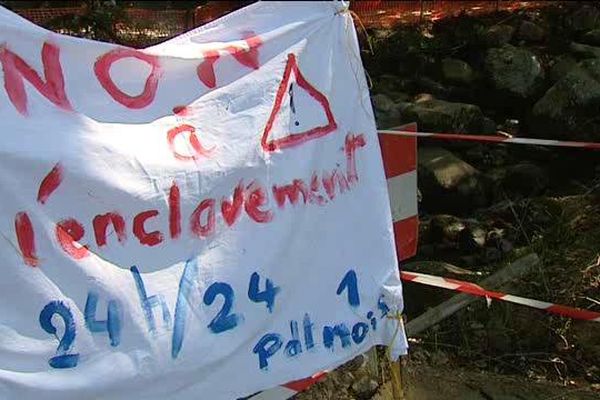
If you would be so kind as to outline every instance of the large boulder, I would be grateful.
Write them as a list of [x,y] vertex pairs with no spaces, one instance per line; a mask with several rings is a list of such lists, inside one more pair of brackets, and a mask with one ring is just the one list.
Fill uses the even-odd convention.
[[392,100],[388,95],[380,93],[372,96],[371,98],[375,114],[376,121],[379,128],[389,128],[401,124],[401,116],[400,114],[401,106]]
[[484,116],[481,110],[478,106],[464,103],[456,103],[439,100],[431,99],[408,105],[401,113],[403,122],[417,122],[421,130],[432,132],[465,133],[480,133],[484,122]]
[[544,29],[538,25],[532,22],[528,21],[523,21],[520,26],[517,35],[518,39],[522,40],[526,42],[538,42],[542,41],[545,37],[546,33]]
[[508,96],[511,98],[526,99],[534,95],[538,92],[543,82],[544,73],[540,62],[535,54],[523,48],[518,48],[510,45],[506,45],[500,48],[495,48],[488,50],[485,59],[485,70],[492,85],[499,93],[497,94]]
[[573,69],[578,67],[578,62],[572,56],[568,55],[562,55],[554,59],[549,71],[548,75],[549,79],[552,83],[555,83],[561,79],[569,73]]
[[543,193],[549,184],[549,177],[545,170],[534,164],[525,162],[508,167],[506,171],[502,184],[503,188],[511,195],[522,196],[537,196]]
[[600,58],[600,47],[593,46],[572,42],[569,47],[570,51],[581,58]]
[[389,112],[393,111],[396,107],[396,105],[392,99],[388,95],[384,94],[374,94],[372,98],[373,107],[378,111]]
[[549,89],[545,94],[533,107],[530,125],[531,135],[541,137],[561,139],[600,140],[600,59],[590,59],[580,63],[578,68],[573,69]]
[[596,46],[600,46],[600,29],[593,29],[585,34],[581,39],[582,42],[589,45]]
[[486,195],[479,171],[446,149],[438,147],[420,147],[418,153],[418,169],[419,187],[423,195],[423,207],[430,212],[446,212],[463,213],[471,211],[473,208],[485,205],[486,201]]
[[485,33],[483,37],[483,41],[487,46],[492,47],[499,47],[509,43],[513,36],[515,28],[509,25],[496,25],[488,29]]
[[473,70],[468,63],[458,59],[448,58],[442,60],[442,73],[444,80],[450,83],[460,85],[467,85],[471,84],[474,80],[474,74]]

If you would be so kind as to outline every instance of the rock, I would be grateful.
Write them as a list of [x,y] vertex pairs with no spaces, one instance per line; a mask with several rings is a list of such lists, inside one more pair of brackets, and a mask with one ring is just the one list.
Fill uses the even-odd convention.
[[469,64],[461,60],[457,59],[450,58],[442,59],[442,73],[445,80],[450,83],[461,85],[468,85],[472,83],[474,79],[474,74],[472,69]]
[[484,118],[482,111],[478,106],[469,104],[448,102],[440,100],[425,100],[409,106],[404,109],[402,115],[403,121],[410,122],[417,122],[420,129],[424,131],[435,132],[472,133],[480,133],[482,129]]
[[366,400],[371,398],[377,391],[379,385],[377,381],[367,376],[364,376],[352,384],[352,390],[355,394],[357,399],[361,400],[362,399]]
[[343,368],[351,372],[357,371],[365,367],[367,363],[367,358],[365,355],[361,354],[354,358],[343,365]]
[[419,93],[421,94],[417,94],[413,99],[413,102],[416,103],[420,103],[432,100],[436,99],[435,98],[434,96],[428,93]]
[[486,241],[486,245],[491,246],[502,253],[506,253],[510,252],[514,248],[514,244],[509,240],[505,238],[505,230],[498,228],[492,228],[488,233]]
[[600,29],[595,29],[586,33],[581,39],[582,42],[589,45],[596,46],[600,46]]
[[492,84],[495,89],[502,94],[521,99],[525,99],[534,95],[539,89],[543,81],[544,72],[538,59],[532,52],[525,49],[515,47],[510,45],[506,45],[501,48],[496,48],[488,50],[485,59],[485,69]]
[[460,232],[459,239],[459,245],[462,250],[471,251],[482,249],[486,245],[487,232],[481,225],[475,224],[468,224],[466,228]]
[[451,242],[457,242],[461,233],[466,227],[465,223],[460,219],[451,215],[442,214],[433,216],[430,222],[430,240],[436,242],[448,241]]
[[567,18],[567,23],[568,27],[577,32],[581,32],[591,30],[595,28],[600,20],[600,12],[597,8],[590,6],[584,6],[579,8],[572,14]]
[[379,111],[385,112],[389,112],[393,111],[396,107],[396,105],[390,97],[384,94],[377,94],[372,96],[372,102],[375,109]]
[[533,106],[530,124],[530,134],[539,137],[573,140],[600,140],[600,122],[598,111],[600,104],[600,59],[594,59],[584,61],[550,88],[540,100]]
[[404,79],[398,76],[389,74],[383,74],[376,79],[373,84],[374,86],[373,90],[379,93],[387,94],[391,92],[403,92],[408,89],[409,83]]
[[547,174],[542,168],[530,163],[522,163],[509,167],[506,172],[502,185],[507,192],[514,195],[531,196],[536,196],[542,194],[549,185],[549,178]]
[[506,149],[501,146],[493,146],[481,144],[477,144],[466,150],[463,154],[466,161],[475,165],[478,165],[490,168],[491,167],[496,167],[504,165],[507,163],[508,155]]
[[437,97],[446,97],[448,94],[448,89],[442,84],[428,77],[419,77],[416,82],[418,87],[423,91],[430,93]]
[[486,196],[479,172],[474,167],[460,159],[449,151],[439,147],[421,147],[418,152],[418,168],[419,186],[423,194],[423,206],[427,211],[453,212],[470,211],[474,208],[482,206],[486,203]]
[[486,45],[490,47],[499,47],[509,43],[513,36],[515,30],[513,26],[507,25],[496,25],[488,29],[484,36],[483,40]]
[[551,82],[555,83],[559,80],[565,76],[574,68],[578,68],[578,63],[572,56],[566,55],[562,55],[555,60],[549,72],[549,77]]
[[384,94],[377,94],[372,96],[372,101],[378,128],[389,128],[400,124],[401,120],[400,111],[401,107],[394,102],[390,97]]
[[591,46],[583,44],[572,42],[569,47],[569,50],[574,54],[582,58],[600,58],[600,47]]
[[545,30],[538,25],[532,22],[528,21],[523,21],[520,26],[517,35],[518,38],[527,42],[540,42],[545,38],[546,34]]
[[408,94],[404,92],[395,91],[391,91],[388,93],[388,97],[390,97],[395,103],[399,103],[408,102],[411,100],[411,95]]

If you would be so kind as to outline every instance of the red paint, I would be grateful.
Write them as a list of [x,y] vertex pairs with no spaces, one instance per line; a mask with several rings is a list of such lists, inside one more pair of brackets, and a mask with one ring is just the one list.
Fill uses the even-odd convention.
[[[151,104],[155,97],[162,71],[158,57],[151,55],[132,49],[124,48],[119,48],[111,51],[98,58],[94,65],[94,71],[97,78],[101,85],[114,100],[128,108],[133,109],[141,109]],[[110,69],[113,63],[126,58],[134,58],[144,62],[150,65],[152,69],[146,80],[142,93],[136,96],[130,96],[119,89],[113,81],[110,75]]]
[[327,203],[325,197],[320,194],[320,183],[318,175],[314,172],[311,178],[310,192],[309,201],[312,204],[323,205]]
[[[201,238],[209,236],[215,232],[216,222],[215,203],[215,199],[204,199],[199,205],[192,214],[190,218],[190,223],[191,231],[199,237]],[[207,213],[206,218],[206,222],[202,222],[203,213]]]
[[52,193],[56,190],[61,183],[63,178],[63,169],[60,163],[57,163],[53,168],[47,175],[43,180],[39,188],[38,192],[37,201],[44,205]]
[[238,62],[247,67],[255,70],[259,69],[260,65],[259,58],[259,48],[263,43],[261,39],[252,32],[246,32],[244,35],[245,41],[248,46],[248,50],[243,48],[235,46],[227,46],[226,51],[234,57]]
[[116,212],[109,212],[102,215],[96,215],[93,220],[93,225],[96,243],[100,247],[107,245],[107,231],[109,224],[112,224],[114,230],[120,243],[125,243],[126,239],[125,224],[124,218]]
[[69,218],[61,221],[56,224],[55,233],[58,241],[63,250],[73,258],[77,260],[81,259],[89,255],[89,251],[87,245],[82,246],[78,243],[84,237],[85,231],[83,225],[73,218]]
[[[416,170],[417,164],[416,156],[417,154],[417,141],[416,137],[406,137],[388,134],[378,134],[379,138],[385,174],[386,178],[391,178],[409,172]],[[415,132],[417,131],[417,124],[413,123],[393,128],[396,130]]]
[[269,210],[264,210],[260,209],[267,204],[268,200],[266,193],[263,187],[255,182],[253,182],[247,187],[248,193],[245,199],[245,210],[249,217],[256,222],[261,223],[269,223],[273,218],[273,213]]
[[281,186],[274,185],[272,189],[275,200],[279,208],[284,208],[286,199],[293,205],[297,205],[301,194],[303,198],[303,203],[306,204],[309,198],[309,191],[305,184],[302,180],[298,179],[294,179],[292,184]]
[[[210,149],[204,148],[195,133],[196,129],[192,126],[188,124],[184,124],[169,130],[167,134],[167,140],[171,151],[176,158],[183,161],[196,160],[202,157],[209,157],[214,150],[214,147]],[[190,135],[189,142],[196,154],[191,156],[179,154],[175,148],[175,138],[180,134],[188,131]]]
[[171,238],[175,239],[179,237],[181,233],[181,214],[180,195],[180,191],[175,181],[174,181],[170,189],[169,196],[169,226]]
[[62,67],[60,61],[60,49],[55,45],[45,41],[41,54],[44,74],[44,79],[20,57],[11,51],[7,49],[5,45],[0,45],[0,64],[2,64],[4,76],[4,86],[10,100],[19,113],[26,116],[28,112],[27,96],[24,85],[23,78],[30,82],[37,90],[41,94],[52,103],[64,110],[73,110],[65,92],[65,85]]
[[39,260],[36,254],[35,236],[33,226],[27,212],[18,212],[15,217],[15,229],[18,245],[25,263],[31,267],[35,267],[39,265]]
[[[282,81],[277,91],[274,105],[265,127],[261,141],[261,144],[265,152],[272,152],[276,150],[297,146],[311,140],[322,137],[336,130],[337,126],[327,98],[306,80],[300,71],[294,54],[288,54],[288,60],[285,69]],[[269,140],[269,136],[276,118],[281,108],[285,96],[288,91],[288,86],[292,71],[295,75],[298,86],[306,90],[322,107],[326,115],[328,121],[327,125],[316,127],[300,133],[293,134],[277,139]]]
[[355,155],[357,149],[365,146],[366,142],[363,134],[354,135],[352,134],[348,134],[345,139],[345,149],[347,164],[347,179],[349,184],[354,184],[358,182],[358,176]]
[[206,86],[211,89],[216,88],[216,78],[214,69],[214,65],[220,56],[218,52],[213,50],[204,52],[204,60],[198,65],[197,70],[197,74],[201,82]]
[[191,112],[191,110],[189,107],[181,105],[177,106],[174,106],[172,110],[174,114],[182,117],[187,116],[189,116]]
[[393,223],[393,227],[398,260],[403,261],[416,255],[418,242],[419,222],[418,216],[413,216]]
[[145,224],[147,220],[155,217],[159,215],[159,210],[148,210],[140,213],[135,216],[133,222],[133,234],[137,237],[141,244],[149,246],[155,246],[159,244],[163,241],[163,234],[159,231],[147,232],[145,228]]
[[228,226],[232,226],[239,218],[241,214],[242,208],[244,201],[244,189],[243,184],[241,181],[235,188],[232,201],[230,201],[224,198],[221,201],[221,210],[223,217],[225,221]]
[[345,175],[337,169],[335,169],[330,173],[324,172],[322,179],[323,186],[330,200],[334,200],[336,193],[336,186],[339,187],[340,193],[344,193],[350,189],[349,184],[347,180]]

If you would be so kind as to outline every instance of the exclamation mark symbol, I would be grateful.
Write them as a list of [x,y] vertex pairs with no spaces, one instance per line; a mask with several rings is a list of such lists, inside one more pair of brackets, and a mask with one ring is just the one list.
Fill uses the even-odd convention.
[[[291,83],[290,86],[288,93],[290,98],[290,106],[291,110],[295,117],[296,112],[294,103],[293,92],[293,83]],[[296,120],[294,123],[295,126],[299,126],[299,122]]]

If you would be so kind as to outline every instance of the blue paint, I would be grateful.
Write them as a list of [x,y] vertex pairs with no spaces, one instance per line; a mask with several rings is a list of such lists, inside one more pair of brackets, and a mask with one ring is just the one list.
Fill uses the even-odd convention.
[[333,349],[335,336],[339,337],[341,341],[342,347],[345,348],[351,345],[351,341],[350,337],[351,335],[350,331],[347,326],[343,323],[335,325],[334,327],[328,326],[323,327],[323,338],[324,346],[329,349]]
[[[72,368],[78,365],[79,354],[67,354],[73,343],[76,337],[76,327],[72,313],[68,306],[61,301],[52,301],[44,307],[39,316],[39,322],[43,330],[55,336],[59,340],[59,344],[57,348],[57,355],[49,359],[48,363],[53,368],[61,369],[66,368]],[[65,327],[65,331],[63,337],[59,339],[57,334],[57,329],[52,323],[52,318],[55,314],[61,317]]]
[[248,296],[250,300],[257,303],[262,302],[266,302],[266,305],[269,312],[272,313],[275,300],[275,297],[280,290],[280,288],[275,286],[271,280],[267,278],[265,284],[265,290],[261,292],[259,288],[260,277],[258,273],[254,272],[251,276],[248,292]]
[[308,313],[306,313],[303,320],[303,325],[305,344],[307,350],[314,348],[314,340],[313,335],[314,325],[311,321],[310,317]]
[[374,313],[371,311],[369,311],[367,315],[367,319],[370,319],[371,325],[373,330],[375,331],[377,328],[377,320],[374,316]]
[[235,328],[238,324],[241,316],[237,314],[230,314],[234,299],[234,292],[232,288],[229,284],[222,282],[215,282],[206,290],[203,300],[205,305],[211,306],[218,295],[224,296],[224,301],[222,308],[212,321],[208,325],[209,329],[214,333],[221,333]]
[[163,326],[169,331],[171,324],[171,318],[169,310],[164,298],[161,294],[155,295],[148,297],[145,288],[143,280],[137,266],[132,266],[130,269],[132,273],[140,299],[141,304],[149,329],[150,333],[156,333],[156,324],[153,311],[153,308],[160,307],[162,311],[163,321]]
[[259,359],[259,368],[265,370],[268,366],[268,359],[273,356],[276,352],[280,350],[283,344],[281,335],[273,333],[269,333],[264,335],[254,347],[253,349],[253,353],[257,354]]
[[89,291],[85,306],[84,314],[86,326],[90,332],[97,333],[107,332],[110,340],[111,346],[115,347],[120,344],[121,326],[119,303],[115,299],[108,301],[107,312],[107,320],[96,320],[95,315],[96,315],[98,299],[99,297],[97,293]]
[[182,346],[185,332],[185,326],[188,308],[189,306],[189,297],[198,275],[198,271],[197,258],[186,262],[179,284],[179,288],[174,317],[174,326],[172,338],[172,349],[171,354],[173,359],[177,358]]
[[358,322],[360,323],[355,324],[352,329],[352,338],[355,343],[357,345],[362,343],[366,337],[367,333],[368,335],[369,328],[368,324],[367,324],[363,322]]
[[293,319],[290,323],[290,329],[292,340],[288,341],[285,347],[285,354],[289,357],[293,357],[297,356],[302,353],[302,345],[299,339],[299,335],[298,322]]
[[360,305],[360,299],[358,290],[357,277],[355,270],[349,270],[344,277],[340,283],[337,289],[336,294],[341,295],[345,288],[347,289],[348,295],[348,302],[352,307],[356,307]]
[[382,294],[378,300],[378,308],[381,312],[381,314],[380,318],[383,318],[387,316],[390,310],[390,309],[384,301],[384,297]]

